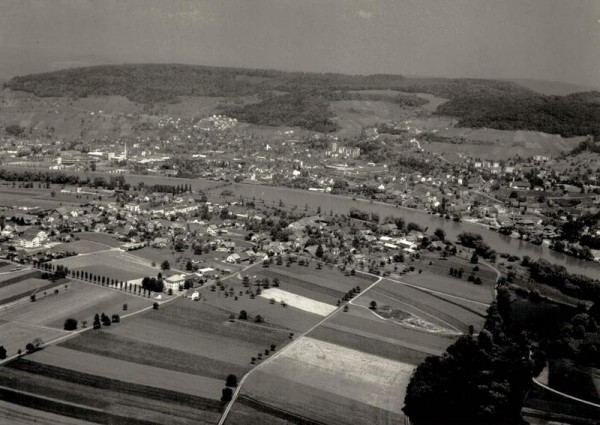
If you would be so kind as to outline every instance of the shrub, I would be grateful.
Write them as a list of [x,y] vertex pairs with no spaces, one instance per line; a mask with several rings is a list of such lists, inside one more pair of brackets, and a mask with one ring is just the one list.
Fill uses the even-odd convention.
[[77,329],[78,323],[79,322],[75,319],[73,318],[69,318],[65,320],[64,325],[64,330],[68,331],[72,331]]
[[226,386],[229,387],[237,387],[238,383],[238,379],[236,375],[232,374],[229,374],[226,379]]

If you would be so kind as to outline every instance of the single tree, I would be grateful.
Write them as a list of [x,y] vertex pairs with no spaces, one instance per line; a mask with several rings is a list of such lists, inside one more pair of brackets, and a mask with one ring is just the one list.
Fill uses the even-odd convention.
[[64,330],[69,331],[77,330],[78,322],[76,319],[72,318],[67,318],[64,323]]
[[226,386],[229,387],[237,387],[238,383],[238,379],[236,375],[232,374],[229,374],[226,379]]

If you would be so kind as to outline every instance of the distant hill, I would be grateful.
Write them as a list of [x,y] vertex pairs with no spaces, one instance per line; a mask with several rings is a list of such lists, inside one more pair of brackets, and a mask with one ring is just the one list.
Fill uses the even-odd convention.
[[508,80],[521,86],[541,94],[548,95],[563,96],[580,92],[586,92],[600,90],[600,87],[585,86],[561,82],[530,79],[510,79]]
[[600,92],[588,92],[586,93],[577,93],[565,96],[547,96],[539,94],[511,95],[498,95],[494,96],[480,95],[469,95],[453,99],[440,106],[437,110],[438,114],[459,117],[458,126],[479,128],[484,127],[505,130],[526,130],[539,131],[551,134],[559,134],[565,137],[593,135],[600,136]]
[[272,91],[291,92],[386,89],[413,92],[424,92],[447,98],[478,93],[494,94],[509,93],[522,93],[530,91],[511,82],[471,79],[407,78],[400,75],[379,74],[363,76],[336,74],[285,72],[281,71],[171,64],[128,64],[77,68],[12,78],[5,86],[15,90],[30,92],[42,97],[57,96],[83,97],[93,95],[121,95],[140,103],[172,101],[176,96],[244,96]]
[[[346,96],[344,92],[366,90],[391,90],[413,93],[427,93],[450,100],[437,109],[437,113],[458,117],[460,126],[531,130],[560,134],[564,136],[600,134],[600,118],[597,92],[561,97],[543,95],[511,81],[472,79],[417,78],[383,74],[361,76],[355,75],[289,72],[270,70],[227,68],[173,64],[129,64],[86,67],[15,77],[2,85],[13,90],[28,92],[40,97],[86,98],[90,96],[119,95],[141,104],[176,103],[179,96],[196,96],[238,98],[252,96],[259,103],[227,109],[226,113],[246,122],[277,126],[300,126],[311,130],[327,132],[336,130],[329,107],[330,100]],[[420,106],[405,97],[396,101],[412,107]]]

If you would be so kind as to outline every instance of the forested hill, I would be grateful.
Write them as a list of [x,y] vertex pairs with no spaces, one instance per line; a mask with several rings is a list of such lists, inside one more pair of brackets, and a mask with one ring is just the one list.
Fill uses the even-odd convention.
[[561,135],[566,137],[586,135],[600,136],[600,92],[590,92],[586,93],[578,93],[565,96],[550,96],[529,94],[525,95],[468,95],[455,98],[437,108],[437,114],[455,116],[459,118],[458,126],[479,128],[484,127],[506,130],[529,130]]
[[[437,113],[458,117],[460,126],[477,128],[482,127],[513,130],[519,129],[538,131],[566,136],[600,134],[600,92],[578,93],[565,96],[545,96],[509,81],[473,79],[409,78],[398,75],[381,74],[364,76],[337,74],[307,73],[171,64],[131,64],[87,67],[16,77],[2,85],[14,90],[29,92],[41,97],[70,97],[75,98],[103,95],[119,95],[140,103],[175,102],[178,96],[235,97],[257,95],[261,101],[251,107],[232,109],[226,112],[252,123],[270,125],[298,125],[318,131],[335,131],[328,102],[339,97],[339,93],[357,90],[394,90],[412,93],[427,93],[451,100],[439,107]],[[419,105],[406,97],[396,101],[415,107]],[[288,100],[293,101],[293,105],[283,105]],[[273,97],[286,94],[278,100]]]
[[305,73],[233,68],[223,68],[189,65],[167,64],[130,64],[87,67],[16,77],[3,84],[11,89],[29,92],[41,97],[56,96],[81,97],[95,95],[120,95],[141,103],[172,101],[175,97],[184,95],[199,96],[242,96],[274,91],[279,91],[296,93],[309,91],[326,92],[341,90],[382,89],[430,93],[440,97],[453,98],[465,95],[487,94],[523,94],[532,92],[514,83],[503,81],[468,79],[410,78],[397,75],[382,74],[363,76],[336,74]]

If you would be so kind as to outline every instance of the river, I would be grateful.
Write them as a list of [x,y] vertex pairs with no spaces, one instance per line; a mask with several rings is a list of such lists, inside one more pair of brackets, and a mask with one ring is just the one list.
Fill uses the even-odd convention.
[[581,274],[594,278],[600,278],[600,264],[583,260],[551,250],[545,246],[538,246],[519,239],[515,239],[498,233],[481,226],[466,222],[456,222],[417,210],[406,208],[400,208],[387,204],[358,199],[354,200],[348,197],[318,192],[314,192],[278,187],[235,183],[226,188],[238,196],[278,203],[281,199],[287,206],[296,205],[301,208],[307,205],[312,208],[321,207],[322,213],[327,214],[331,211],[338,214],[347,214],[351,208],[357,208],[364,211],[377,213],[382,219],[387,216],[402,216],[407,223],[412,222],[416,223],[432,232],[436,228],[442,228],[446,233],[448,239],[455,240],[460,233],[466,231],[480,234],[492,249],[499,253],[507,253],[517,255],[521,257],[527,255],[533,259],[541,258],[566,267],[569,272]]

